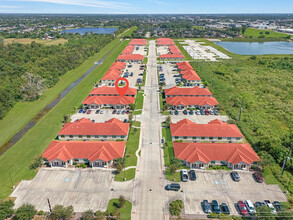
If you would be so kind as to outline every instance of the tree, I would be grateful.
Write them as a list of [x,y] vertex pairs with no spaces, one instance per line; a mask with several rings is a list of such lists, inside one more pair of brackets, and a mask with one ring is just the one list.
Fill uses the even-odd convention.
[[15,203],[11,200],[7,200],[9,201],[4,201],[0,202],[0,219],[5,219],[10,217],[14,212],[13,208],[14,204]]
[[21,77],[23,81],[23,82],[20,88],[20,90],[23,95],[23,99],[26,101],[32,101],[39,98],[42,92],[45,88],[45,83],[44,85],[45,80],[41,77],[27,72]]
[[177,169],[181,167],[182,165],[182,161],[180,159],[176,158],[172,158],[170,161],[170,164],[173,164]]
[[278,212],[276,219],[279,220],[284,220],[293,219],[293,212],[288,210],[289,211],[284,211]]
[[173,175],[175,175],[177,169],[176,165],[172,164],[170,164],[169,169],[170,173]]
[[131,114],[129,114],[128,119],[130,122],[133,118],[133,115]]
[[104,219],[105,215],[106,214],[102,212],[98,210],[98,211],[95,212],[95,216],[98,217],[95,219],[100,220]]
[[271,213],[272,210],[268,207],[264,205],[263,206],[257,207],[256,210],[256,215],[258,220],[274,220],[275,218],[274,214]]
[[41,155],[36,155],[38,156],[35,156],[33,161],[32,161],[30,165],[30,169],[35,169],[39,168],[42,164],[43,163],[43,159]]
[[135,104],[129,104],[130,109],[133,110],[135,109]]
[[37,211],[33,205],[29,204],[24,204],[18,208],[15,212],[15,216],[17,220],[29,220],[34,218],[34,215],[38,214],[37,213]]
[[171,122],[171,117],[169,116],[167,116],[165,121],[169,123]]
[[88,211],[83,212],[81,218],[81,220],[94,220],[95,219],[94,214],[95,213],[91,210],[86,210]]
[[123,208],[125,206],[126,202],[126,200],[123,195],[120,195],[118,199],[119,203],[118,201],[117,207],[119,208]]
[[123,164],[119,163],[116,165],[116,172],[119,173],[123,170]]
[[74,210],[72,206],[69,206],[65,207],[61,205],[56,205],[55,207],[54,205],[53,211],[52,209],[53,215],[56,219],[65,220],[69,219],[74,213]]

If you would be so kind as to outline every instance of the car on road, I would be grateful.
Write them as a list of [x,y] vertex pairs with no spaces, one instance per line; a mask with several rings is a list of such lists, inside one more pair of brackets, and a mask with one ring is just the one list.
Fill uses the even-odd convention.
[[82,113],[83,111],[83,109],[79,109],[78,113]]
[[209,115],[210,114],[209,110],[205,110],[205,115]]
[[192,109],[191,111],[190,109],[189,114],[192,115],[194,114]]
[[165,188],[165,189],[169,191],[170,190],[175,191],[179,191],[180,189],[180,184],[176,183],[170,183],[172,184],[167,184]]
[[170,115],[173,115],[174,114],[173,110],[170,110]]
[[116,114],[117,110],[114,110],[113,109],[112,114]]
[[87,114],[90,114],[91,112],[90,108],[88,111],[87,109]]
[[265,206],[267,205],[263,202],[258,201],[256,202],[255,203],[255,207],[257,208],[258,207]]
[[230,215],[230,211],[228,205],[225,203],[223,203],[220,205],[221,213],[228,215]]
[[187,113],[187,110],[184,110],[183,113],[185,115],[187,115],[188,111]]
[[188,174],[186,169],[183,169],[179,172],[181,172],[181,178],[182,182],[187,182],[188,180]]
[[245,203],[246,207],[248,211],[251,215],[255,214],[256,212],[255,208],[253,204],[250,200],[246,200]]
[[197,180],[196,179],[196,174],[194,170],[190,170],[189,173],[189,179],[193,181]]
[[211,206],[212,208],[212,213],[220,214],[220,208],[217,200],[212,200]]
[[100,110],[100,114],[103,114],[104,112],[104,110]]
[[99,114],[100,110],[98,110],[100,109],[96,110],[95,114]]
[[212,212],[211,211],[210,205],[208,201],[209,200],[203,200],[202,205],[202,206],[204,213],[208,214]]
[[253,173],[253,176],[257,182],[262,183],[264,180],[261,173],[257,171]]
[[275,208],[272,203],[268,200],[264,200],[265,203],[267,207],[269,207],[271,209],[271,213],[274,214],[276,214],[277,213]]
[[205,111],[204,110],[200,110],[200,114],[203,115],[205,115]]
[[214,113],[214,115],[219,115],[218,109],[217,111],[215,108]]
[[247,209],[243,201],[238,201],[237,206],[239,211],[241,215],[247,215],[248,213]]
[[239,182],[240,181],[240,177],[238,173],[239,172],[233,171],[231,173],[231,177],[234,181]]
[[178,115],[179,113],[179,111],[177,110],[175,110],[175,115]]
[[200,115],[201,114],[200,110],[196,110],[196,115]]
[[283,211],[284,208],[283,207],[279,201],[275,201],[274,200],[273,205],[277,211]]

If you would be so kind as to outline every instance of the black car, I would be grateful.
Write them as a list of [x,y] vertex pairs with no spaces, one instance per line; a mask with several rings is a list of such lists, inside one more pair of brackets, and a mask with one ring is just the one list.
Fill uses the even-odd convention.
[[222,203],[220,207],[221,209],[221,213],[225,214],[230,215],[230,211],[229,208],[226,203]]
[[233,171],[231,172],[231,176],[234,181],[239,182],[240,181],[240,177],[238,173],[239,172]]
[[187,110],[184,110],[183,113],[185,115],[187,115],[188,111],[187,113]]
[[218,214],[220,214],[220,208],[218,204],[217,200],[212,200],[211,206],[212,208],[212,212]]
[[196,179],[196,174],[194,170],[190,170],[189,172],[189,176],[190,180],[195,181]]
[[175,110],[175,115],[178,115],[179,114],[178,110]]
[[265,206],[267,205],[263,202],[261,202],[257,201],[255,204],[256,209],[258,207]]
[[274,200],[273,205],[277,211],[282,211],[283,209],[283,207],[279,201],[275,201]]
[[172,183],[167,185],[166,185],[165,189],[169,191],[169,190],[176,191],[180,190],[180,184],[176,183]]
[[200,114],[203,115],[205,115],[205,111],[204,110],[200,110]]
[[123,123],[127,123],[127,119],[124,119]]
[[95,113],[98,114],[100,112],[99,108],[98,111],[97,109]]
[[189,114],[192,115],[194,114],[192,109],[191,111],[190,109]]
[[204,213],[208,213],[207,214],[211,213],[211,210],[208,200],[203,200],[202,205],[202,206]]

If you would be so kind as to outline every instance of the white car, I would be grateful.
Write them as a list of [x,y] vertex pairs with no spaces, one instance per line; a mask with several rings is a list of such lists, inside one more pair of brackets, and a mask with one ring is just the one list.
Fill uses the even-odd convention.
[[246,200],[245,203],[246,206],[249,213],[252,214],[256,213],[256,211],[253,204],[250,200]]
[[188,180],[188,173],[186,169],[182,169],[181,172],[181,178],[182,182],[187,182]]
[[268,208],[269,207],[271,209],[271,213],[273,214],[277,214],[276,209],[275,208],[269,200],[264,200],[264,201]]

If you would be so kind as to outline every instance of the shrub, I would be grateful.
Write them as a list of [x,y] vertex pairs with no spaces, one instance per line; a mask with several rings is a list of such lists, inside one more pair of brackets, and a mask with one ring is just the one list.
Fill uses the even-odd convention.
[[87,168],[87,165],[85,164],[79,164],[75,166],[78,168],[80,167],[81,168]]
[[182,200],[176,200],[172,202],[171,202],[169,206],[169,211],[172,216],[180,216],[181,210],[182,212],[183,204]]
[[33,205],[29,204],[24,204],[18,208],[15,213],[15,216],[17,220],[28,220],[33,219],[34,215],[38,214],[37,213],[37,211]]
[[7,201],[0,201],[0,219],[5,219],[10,217],[14,212],[13,208],[14,204],[15,203],[11,200]]
[[33,170],[38,168],[42,165],[43,161],[43,159],[41,155],[37,155],[37,157],[36,155],[30,165],[30,169],[34,169]]
[[81,220],[94,220],[95,219],[94,214],[95,213],[91,210],[86,210],[88,211],[83,212],[81,218]]
[[123,208],[124,207],[126,203],[126,198],[125,200],[124,196],[120,195],[118,200],[119,200],[118,204],[117,205],[118,208]]
[[56,219],[65,220],[71,218],[74,213],[74,210],[72,206],[65,207],[61,205],[56,205],[55,207],[54,205],[53,211],[52,209],[53,215]]

